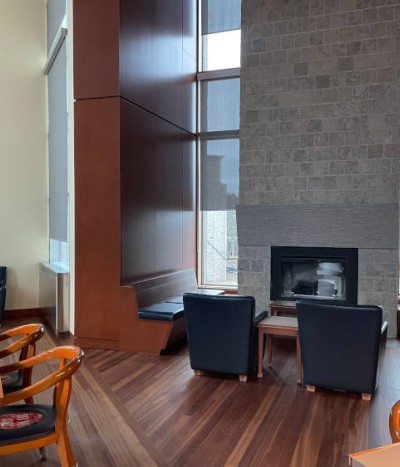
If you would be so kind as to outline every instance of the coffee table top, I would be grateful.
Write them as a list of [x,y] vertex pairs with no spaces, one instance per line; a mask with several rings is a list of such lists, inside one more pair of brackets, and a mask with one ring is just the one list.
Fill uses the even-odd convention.
[[261,320],[257,325],[258,327],[271,326],[282,326],[289,327],[298,328],[298,321],[296,317],[274,316],[269,316]]

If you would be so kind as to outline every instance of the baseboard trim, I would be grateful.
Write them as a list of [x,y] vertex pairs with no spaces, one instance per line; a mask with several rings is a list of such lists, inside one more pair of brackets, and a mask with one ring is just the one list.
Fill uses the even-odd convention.
[[27,317],[39,317],[43,318],[43,313],[41,309],[42,308],[28,308],[26,309],[20,309],[4,310],[4,319],[12,318]]
[[74,345],[85,348],[107,349],[108,350],[119,350],[119,343],[116,341],[107,340],[103,339],[99,339],[79,337],[74,336]]

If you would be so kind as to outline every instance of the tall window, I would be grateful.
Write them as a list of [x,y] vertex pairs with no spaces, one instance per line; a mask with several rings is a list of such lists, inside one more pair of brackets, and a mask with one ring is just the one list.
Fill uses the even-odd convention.
[[48,147],[49,169],[49,233],[50,241],[49,261],[60,263],[67,267],[69,263],[69,210],[68,187],[68,124],[67,101],[67,45],[65,40],[67,32],[67,5],[66,0],[53,0],[47,2],[47,38],[48,52],[44,72],[47,76],[48,88]]
[[199,199],[199,247],[202,284],[233,287],[237,286],[237,267],[238,251],[235,208],[238,203],[239,175],[239,110],[240,38],[241,0],[201,0],[200,55],[198,75],[199,89],[199,158],[200,162],[199,179],[200,194]]

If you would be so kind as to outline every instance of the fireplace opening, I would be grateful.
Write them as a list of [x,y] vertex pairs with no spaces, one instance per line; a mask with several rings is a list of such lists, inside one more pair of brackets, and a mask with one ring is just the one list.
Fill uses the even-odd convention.
[[290,247],[272,246],[271,251],[271,300],[295,300],[302,299],[337,300],[343,303],[357,304],[358,274],[358,252],[357,248]]

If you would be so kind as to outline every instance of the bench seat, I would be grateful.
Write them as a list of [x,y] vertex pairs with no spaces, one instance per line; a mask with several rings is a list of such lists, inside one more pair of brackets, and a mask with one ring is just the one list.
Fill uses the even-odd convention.
[[[190,293],[194,293],[208,295],[215,296],[222,295],[224,294],[224,290],[216,289],[195,289],[188,292]],[[169,303],[183,304],[183,294],[179,295],[166,299],[164,302]]]
[[167,321],[175,321],[179,318],[183,316],[184,312],[183,304],[177,303],[171,303],[163,302],[155,304],[139,309],[138,314],[140,319],[156,320]]

